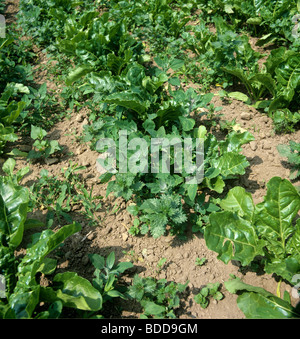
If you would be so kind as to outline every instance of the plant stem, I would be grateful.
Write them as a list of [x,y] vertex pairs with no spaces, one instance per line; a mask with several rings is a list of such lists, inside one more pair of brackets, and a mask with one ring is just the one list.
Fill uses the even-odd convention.
[[280,288],[281,286],[282,278],[280,278],[280,279],[277,286],[277,291],[276,292],[278,297],[281,298]]

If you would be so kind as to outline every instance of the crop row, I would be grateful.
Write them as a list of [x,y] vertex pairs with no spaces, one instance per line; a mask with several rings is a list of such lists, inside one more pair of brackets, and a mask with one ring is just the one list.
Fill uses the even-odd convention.
[[[202,3],[198,1],[103,1],[99,3],[67,1],[24,1],[20,2],[19,27],[58,61],[66,85],[61,96],[72,106],[88,105],[91,110],[90,124],[85,127],[84,140],[94,150],[104,152],[99,147],[99,140],[112,140],[116,148],[116,165],[114,173],[107,172],[100,176],[99,184],[107,184],[107,192],[131,202],[127,210],[136,218],[129,231],[132,235],[145,234],[158,238],[167,233],[183,237],[189,224],[193,224],[193,232],[202,232],[208,248],[218,253],[218,258],[226,263],[236,259],[245,267],[260,257],[260,264],[266,273],[274,273],[292,284],[300,268],[300,223],[294,221],[300,208],[300,195],[290,181],[275,176],[267,185],[267,192],[262,203],[254,205],[251,194],[240,187],[232,188],[223,200],[219,197],[226,192],[226,182],[244,174],[249,163],[242,153],[242,146],[255,139],[248,131],[233,129],[222,140],[218,140],[210,128],[217,110],[211,103],[213,95],[206,90],[212,84],[223,83],[224,95],[240,99],[264,111],[274,119],[275,129],[294,130],[299,120],[297,98],[300,88],[300,56],[297,41],[288,31],[292,26],[297,7],[293,2],[276,7],[272,1],[246,7],[238,1],[226,2],[218,12],[213,1]],[[30,201],[27,189],[18,184],[24,173],[13,174],[14,163],[10,161],[3,167],[8,176],[1,177],[1,200],[3,215],[1,227],[1,274],[5,275],[9,297],[6,304],[0,304],[2,317],[31,317],[38,303],[43,301],[51,305],[40,317],[59,316],[64,305],[94,312],[100,310],[105,299],[124,296],[114,288],[117,277],[131,266],[126,264],[114,266],[114,258],[90,257],[96,269],[93,284],[71,272],[54,275],[54,287],[42,287],[35,278],[38,273],[50,274],[55,270],[56,262],[46,256],[72,234],[79,231],[80,226],[74,223],[65,226],[56,232],[48,229],[35,236],[24,258],[16,265],[15,250],[21,243],[24,231],[38,222],[26,219]],[[144,140],[146,150],[151,148],[153,139],[163,140],[174,147],[173,140],[183,144],[185,140],[191,140],[190,148],[196,147],[197,140],[202,140],[201,156],[204,160],[201,167],[203,177],[201,182],[187,182],[190,175],[197,177],[199,169],[176,171],[174,167],[177,162],[175,151],[169,154],[170,170],[165,173],[150,171],[151,154],[137,154],[137,148],[128,149],[126,159],[140,169],[140,161],[146,158],[146,170],[129,171],[122,157],[122,134],[126,131],[127,141]],[[34,117],[21,112],[35,102],[29,100],[31,92],[28,80],[20,77],[28,68],[16,74],[17,81],[9,77],[10,69],[15,70],[14,55],[9,59],[14,39],[10,37],[2,40],[1,66],[8,77],[1,77],[2,95],[1,137],[3,150],[6,141],[14,142],[17,138],[12,122],[20,122],[25,130]],[[287,295],[282,299],[262,289],[244,284],[236,277],[224,284],[231,293],[240,293],[238,304],[247,317],[299,317],[299,309],[292,307]],[[260,36],[259,44],[284,41],[282,46],[272,51],[261,70],[257,64],[262,55],[252,49],[246,34],[240,30],[241,22],[246,16],[249,32]],[[59,150],[58,145],[43,143],[44,130],[31,126],[31,137],[37,140],[37,153],[47,157]],[[155,281],[143,281],[137,277],[130,294],[141,300],[146,290],[153,291],[158,288]],[[142,302],[146,315],[175,316],[170,310],[149,300]],[[245,85],[247,93],[226,91],[237,79]],[[169,303],[170,307],[178,305],[177,292],[183,290],[184,286],[172,286],[173,299]],[[283,12],[287,17],[281,30],[274,29],[274,23]],[[185,86],[191,80],[198,81],[201,91]],[[196,122],[195,116],[199,118],[207,115],[209,124]],[[207,28],[212,21],[216,29],[216,34]],[[198,25],[189,24],[192,18],[199,20]],[[195,53],[194,61],[189,60],[189,52]],[[162,290],[172,289],[160,282]],[[20,151],[14,150],[11,155],[21,155]],[[195,79],[195,70],[203,76]],[[197,154],[191,154],[192,160],[196,161]],[[157,164],[163,166],[162,156]],[[60,195],[60,204],[66,195]],[[81,187],[82,195],[88,193]]]

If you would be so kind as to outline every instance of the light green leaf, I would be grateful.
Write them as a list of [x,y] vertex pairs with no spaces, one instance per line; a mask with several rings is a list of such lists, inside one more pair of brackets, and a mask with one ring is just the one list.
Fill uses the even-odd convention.
[[70,72],[66,80],[66,85],[69,86],[74,82],[76,81],[87,74],[93,71],[93,68],[89,66],[83,66],[85,65],[81,66],[80,66]]
[[269,251],[270,250],[278,255],[286,252],[286,239],[293,233],[294,229],[292,221],[300,210],[300,198],[299,194],[293,185],[288,180],[278,177],[274,177],[267,183],[267,194],[261,204],[257,205],[256,223],[259,234],[263,237],[268,244]]
[[237,299],[237,303],[239,308],[240,308],[247,318],[254,319],[276,319],[299,318],[300,316],[299,312],[287,301],[277,297],[264,289],[259,287],[252,286],[242,282],[239,278],[234,278],[224,283],[228,291],[233,294],[238,293],[240,294]]
[[105,98],[104,102],[112,104],[114,104],[134,110],[136,112],[141,115],[145,112],[148,106],[148,103],[141,100],[140,96],[135,93],[128,92],[124,91],[119,93],[114,93],[110,95]]
[[215,168],[219,169],[222,176],[226,178],[227,177],[233,176],[238,174],[242,175],[245,174],[245,168],[249,166],[249,163],[244,155],[240,154],[238,154],[235,152],[229,152],[224,154],[218,158],[212,160],[212,163]]
[[29,191],[24,187],[18,186],[14,184],[11,180],[6,180],[4,177],[0,177],[0,235],[7,241],[10,246],[17,247],[21,242],[23,238],[24,226],[27,216],[27,211],[29,200]]
[[82,310],[91,311],[99,311],[102,307],[102,296],[98,290],[93,287],[89,281],[79,276],[73,272],[67,272],[63,273],[60,273],[55,276],[53,280],[54,288],[43,288],[41,291],[41,295],[42,299],[48,302],[62,301],[65,306]]
[[251,194],[245,191],[245,189],[241,187],[235,187],[229,191],[226,198],[222,200],[221,200],[220,204],[221,208],[227,211],[230,211],[235,212],[240,216],[251,222],[253,219],[255,207],[253,201]]
[[237,214],[227,211],[222,212],[214,212],[210,214],[209,219],[210,224],[206,226],[204,236],[208,248],[218,253],[219,253],[218,258],[226,263],[227,263],[231,260],[239,260],[243,266],[247,265],[258,255],[263,254],[261,241],[258,238],[254,227],[249,221],[241,218]]

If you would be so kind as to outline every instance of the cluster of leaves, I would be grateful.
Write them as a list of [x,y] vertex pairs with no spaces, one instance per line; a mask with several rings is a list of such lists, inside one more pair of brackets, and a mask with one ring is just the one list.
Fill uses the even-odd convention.
[[260,38],[259,45],[263,45],[272,42],[280,44],[294,45],[295,47],[299,47],[297,37],[292,34],[295,24],[293,17],[299,13],[300,7],[298,0],[290,1],[286,0],[276,1],[271,0],[265,1],[256,1],[246,2],[239,0],[216,0],[202,1],[199,1],[204,14],[210,19],[217,15],[222,15],[227,21],[232,23],[236,28],[243,29],[246,27],[248,31]]
[[253,105],[258,109],[264,110],[273,119],[276,132],[292,132],[300,121],[297,102],[297,97],[299,94],[300,54],[297,48],[288,48],[283,46],[273,49],[263,66],[259,69],[258,62],[264,55],[254,51],[249,42],[249,37],[244,33],[239,34],[236,30],[235,25],[227,23],[224,18],[215,15],[212,19],[216,29],[216,34],[210,31],[204,19],[202,19],[201,24],[192,28],[192,32],[186,32],[181,35],[185,40],[185,47],[195,53],[203,65],[209,68],[207,72],[214,84],[221,83],[224,88],[238,81],[245,87],[247,94],[240,92],[230,92],[229,96]]
[[295,223],[295,218],[300,209],[300,196],[296,189],[288,180],[277,177],[273,177],[267,184],[267,193],[262,203],[254,205],[251,194],[246,192],[242,187],[236,187],[230,190],[226,198],[221,201],[220,204],[222,211],[212,213],[209,218],[211,222],[206,226],[204,234],[207,246],[219,254],[218,258],[227,263],[232,259],[240,261],[243,266],[248,265],[258,256],[262,257],[261,261],[264,267],[265,272],[270,273],[275,273],[288,281],[292,282],[292,277],[300,271],[299,260],[299,220]]
[[[134,265],[130,262],[123,262],[116,264],[114,252],[110,253],[106,259],[98,254],[90,254],[89,257],[95,269],[95,278],[92,283],[73,272],[55,273],[57,262],[57,255],[51,256],[52,252],[61,247],[66,239],[81,230],[81,226],[76,223],[65,225],[55,232],[48,228],[40,233],[33,234],[31,243],[26,245],[26,255],[21,258],[16,254],[16,250],[23,241],[25,232],[31,228],[45,226],[37,220],[27,218],[28,212],[32,211],[32,201],[30,197],[30,192],[27,188],[20,186],[19,182],[30,168],[25,168],[14,173],[15,160],[10,159],[3,165],[3,171],[8,175],[0,178],[0,200],[1,210],[0,237],[0,273],[5,283],[5,295],[1,295],[0,306],[0,318],[60,318],[66,308],[72,308],[85,317],[101,318],[99,311],[103,311],[103,304],[112,298],[128,298],[125,287],[118,286],[117,282],[122,273]],[[52,285],[44,286],[39,282],[42,275],[49,277]],[[45,305],[41,308],[40,303]]]
[[132,268],[133,264],[130,262],[121,262],[116,265],[115,262],[115,253],[111,252],[106,259],[104,257],[97,254],[90,254],[89,257],[93,265],[96,269],[94,273],[95,277],[93,280],[93,285],[101,294],[104,302],[118,297],[123,299],[127,299],[126,292],[127,294],[127,288],[123,287],[117,285],[118,279],[126,270]]
[[[300,120],[300,114],[298,111],[297,98],[299,94],[300,86],[300,53],[295,51],[287,50],[284,46],[272,51],[266,61],[262,70],[258,72],[245,71],[238,68],[223,68],[229,73],[237,77],[246,87],[251,99],[255,102],[254,106],[259,109],[264,107],[267,111],[269,116],[273,118],[276,131],[285,131],[289,132],[294,131],[295,127]],[[266,97],[270,100],[260,100]]]
[[[265,272],[270,274],[274,273],[292,285],[295,283],[294,279],[300,272],[299,259],[300,222],[294,220],[299,212],[300,208],[300,196],[296,189],[288,180],[274,177],[267,183],[267,193],[262,203],[254,205],[251,194],[246,192],[242,187],[236,187],[230,190],[226,198],[220,201],[222,211],[214,212],[209,216],[209,224],[206,225],[204,235],[207,246],[218,253],[218,258],[226,263],[232,260],[239,260],[242,266],[246,266],[258,259]],[[238,305],[248,318],[284,318],[299,317],[299,309],[293,308],[287,295],[282,299],[262,289],[247,285],[235,279],[226,283],[226,287],[232,293],[241,293],[237,301]]]
[[51,176],[47,170],[43,170],[41,171],[39,180],[31,186],[30,190],[32,195],[31,204],[33,208],[47,209],[46,225],[49,229],[53,225],[55,216],[61,223],[64,220],[69,223],[73,221],[70,213],[73,210],[74,206],[78,206],[84,216],[93,224],[98,221],[96,213],[102,205],[102,196],[96,195],[93,192],[93,188],[88,190],[80,175],[77,173],[86,168],[84,166],[80,166],[71,163],[69,167],[65,169],[62,169],[63,178],[62,179],[57,176]]
[[194,297],[195,302],[201,306],[203,308],[207,308],[209,304],[210,298],[212,298],[216,300],[222,300],[224,296],[219,290],[220,286],[220,283],[216,282],[218,283],[211,283],[202,288],[198,294]]
[[18,84],[9,83],[6,87],[0,98],[0,154],[2,153],[6,142],[15,142],[18,138],[15,133],[15,129],[13,124],[16,120],[25,106],[25,103],[22,101],[11,100],[11,96],[18,91]]
[[65,1],[61,0],[48,0],[44,1],[38,0],[25,0],[20,2],[19,7],[19,11],[17,15],[18,20],[18,24],[22,26],[23,34],[28,36],[32,36],[38,45],[44,46],[51,50],[55,49],[56,38],[60,36],[61,32],[64,28],[66,22],[71,14],[81,12],[88,9],[94,1],[81,1],[69,0]]
[[132,286],[129,287],[128,292],[129,296],[138,301],[141,305],[143,309],[143,313],[140,317],[144,319],[151,318],[176,318],[174,311],[180,306],[180,299],[179,295],[184,292],[187,286],[188,282],[185,284],[177,284],[173,282],[169,282],[165,279],[157,279],[150,277],[143,278],[138,275],[134,275]]
[[12,23],[6,30],[5,38],[0,37],[0,93],[1,97],[0,102],[1,117],[0,126],[0,152],[2,152],[6,142],[8,141],[12,142],[17,140],[17,136],[16,132],[25,129],[29,121],[34,124],[39,124],[48,125],[44,115],[46,108],[53,104],[53,99],[50,101],[47,95],[47,88],[46,83],[40,86],[35,84],[33,80],[33,68],[32,63],[35,55],[32,51],[32,42],[28,39],[21,39],[19,32],[17,32],[15,24]]
[[[40,274],[52,274],[55,270],[57,260],[47,256],[62,244],[65,239],[80,230],[81,226],[75,223],[64,226],[56,232],[49,229],[34,234],[31,242],[28,246],[24,258],[17,258],[15,251],[22,241],[24,232],[29,228],[42,225],[38,222],[27,218],[29,210],[29,190],[16,184],[16,178],[20,176],[14,177],[10,176],[0,177],[0,202],[1,208],[0,239],[0,271],[6,282],[5,298],[0,300],[0,318],[56,318],[61,314],[63,307],[70,307],[97,312],[102,306],[102,298],[100,293],[85,279],[72,272],[58,273],[53,277],[53,287],[44,287],[40,285],[39,278]],[[45,302],[48,307],[45,311],[35,313],[41,301]]]
[[47,136],[47,131],[42,128],[37,126],[31,125],[31,137],[34,141],[35,140],[33,144],[33,148],[28,154],[28,158],[31,159],[38,159],[43,158],[44,160],[51,156],[53,154],[57,152],[60,152],[62,149],[57,140],[52,140],[50,141],[44,138]]
[[[212,98],[212,94],[201,95],[194,89],[183,90],[179,78],[169,73],[178,71],[184,67],[184,60],[166,55],[155,57],[156,66],[148,64],[149,56],[145,52],[139,35],[144,27],[149,27],[142,31],[147,37],[156,32],[155,36],[160,35],[160,29],[168,27],[168,36],[177,39],[187,21],[186,16],[191,13],[194,3],[184,6],[184,11],[171,11],[180,4],[171,4],[167,1],[142,1],[134,3],[107,2],[109,10],[101,14],[91,7],[83,13],[76,9],[71,13],[65,12],[67,19],[61,35],[57,36],[57,51],[72,60],[75,66],[66,78],[66,84],[71,87],[76,83],[80,92],[92,99],[100,112],[91,117],[92,123],[86,127],[84,140],[89,142],[100,152],[106,151],[96,146],[99,139],[110,138],[120,145],[120,131],[127,130],[129,142],[139,137],[144,140],[146,148],[150,150],[152,138],[161,138],[171,141],[176,139],[182,142],[184,138],[198,138],[202,135],[204,142],[204,180],[200,187],[196,184],[187,184],[186,180],[191,174],[184,171],[178,175],[174,172],[175,154],[170,155],[170,173],[154,173],[150,172],[151,154],[137,156],[136,148],[128,151],[128,169],[126,165],[125,173],[120,170],[124,162],[119,156],[120,150],[117,146],[117,166],[114,173],[106,173],[101,177],[102,183],[109,182],[106,194],[113,193],[127,200],[133,199],[136,205],[132,211],[141,218],[139,227],[135,226],[134,234],[150,232],[155,237],[163,235],[170,223],[172,232],[179,234],[184,232],[188,218],[181,204],[183,200],[193,207],[198,188],[205,188],[222,193],[226,180],[245,173],[245,169],[249,164],[244,156],[240,154],[242,145],[254,139],[248,132],[241,133],[233,132],[220,144],[212,134],[206,132],[205,127],[195,128],[195,120],[189,117],[191,113],[203,115],[203,108],[206,108]],[[143,170],[140,165],[134,173],[128,170],[142,160],[146,160],[148,167]],[[51,10],[48,14],[43,11],[48,21],[53,23],[57,19]],[[131,34],[133,27],[140,27],[136,34]],[[135,15],[123,16],[130,9]],[[122,21],[116,20],[122,14]],[[150,11],[144,11],[146,5]],[[162,153],[159,163],[162,165]],[[160,208],[151,209],[156,206]]]

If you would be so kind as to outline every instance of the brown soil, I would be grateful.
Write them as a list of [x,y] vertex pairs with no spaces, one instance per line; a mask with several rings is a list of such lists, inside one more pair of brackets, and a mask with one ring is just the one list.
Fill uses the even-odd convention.
[[[264,288],[272,293],[276,294],[277,282],[275,277],[250,271],[241,271],[238,263],[232,261],[227,265],[217,259],[217,254],[208,249],[201,234],[193,234],[188,231],[187,240],[183,241],[169,235],[154,239],[149,236],[131,236],[127,231],[132,225],[132,217],[126,210],[127,204],[121,199],[110,196],[103,200],[103,208],[97,214],[101,221],[97,227],[90,226],[79,210],[73,210],[71,214],[73,219],[81,223],[82,231],[69,238],[62,249],[64,255],[60,258],[58,270],[74,271],[91,280],[93,276],[94,269],[88,258],[88,253],[96,253],[106,256],[114,250],[117,260],[124,261],[129,260],[134,263],[134,268],[129,270],[128,274],[122,277],[123,283],[130,284],[135,273],[144,277],[151,276],[162,278],[179,283],[184,283],[189,281],[187,293],[183,296],[182,304],[177,314],[179,318],[213,319],[220,318],[232,319],[245,317],[236,304],[237,296],[229,293],[223,285],[224,281],[229,280],[231,273],[241,278],[246,283]],[[222,102],[217,94],[213,99],[214,106],[223,106],[221,119],[230,121],[234,119],[243,128],[250,131],[255,137],[255,141],[243,147],[243,152],[246,156],[250,164],[245,175],[230,183],[232,187],[240,185],[253,194],[254,203],[261,202],[266,192],[266,183],[274,176],[288,179],[290,172],[289,167],[279,155],[276,149],[277,145],[292,140],[300,142],[300,131],[286,135],[278,135],[274,133],[271,119],[255,109],[239,101]],[[105,196],[105,186],[98,183],[99,174],[96,168],[97,153],[90,150],[88,145],[80,142],[76,137],[80,135],[84,125],[88,123],[88,109],[83,109],[79,112],[74,112],[56,124],[48,134],[51,139],[56,139],[64,148],[63,156],[53,164],[41,163],[29,164],[21,158],[17,158],[17,168],[30,165],[30,173],[22,180],[22,185],[29,186],[39,178],[40,170],[47,169],[51,175],[61,175],[61,169],[68,166],[70,161],[86,166],[86,170],[82,171],[82,178],[90,188],[94,184],[94,194],[101,194]],[[225,295],[221,301],[211,301],[207,309],[202,309],[193,299],[204,285],[216,282],[222,283],[221,292]],[[104,313],[108,317],[138,318],[141,310],[137,304],[126,301],[120,301]],[[48,82],[55,89],[54,83],[46,72],[37,67],[35,76],[39,83]],[[30,148],[31,143],[21,138],[18,144],[13,145],[26,149]],[[41,210],[33,212],[33,216],[45,222],[45,211]],[[285,290],[291,292],[292,287],[282,282],[281,287],[281,296]],[[197,266],[195,262],[197,258],[207,258],[206,263],[202,266]],[[107,210],[111,211],[116,203],[120,208],[117,213],[105,215]],[[167,259],[162,269],[158,271],[157,264],[162,257]],[[15,12],[14,1],[7,1],[13,12]],[[40,62],[44,63],[45,57],[40,53]],[[216,94],[218,89],[213,89]],[[122,310],[118,311],[120,306]]]

